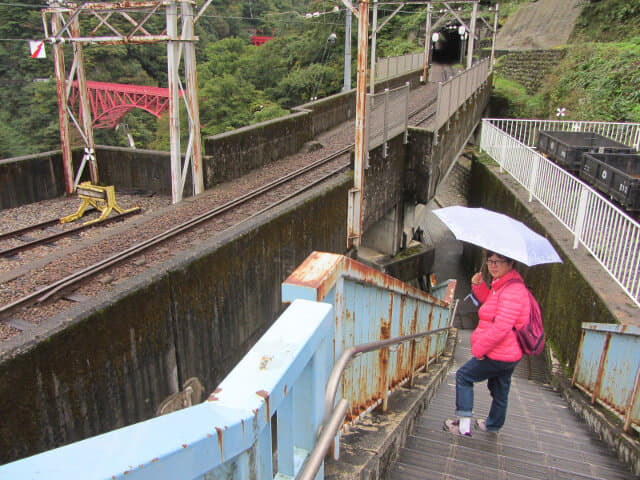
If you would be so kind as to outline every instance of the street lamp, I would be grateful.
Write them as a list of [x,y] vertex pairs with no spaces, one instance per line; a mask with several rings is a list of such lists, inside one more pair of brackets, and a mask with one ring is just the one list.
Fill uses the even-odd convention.
[[460,37],[460,63],[464,65],[464,49],[466,40],[468,37],[468,33],[465,27],[461,25],[458,29],[458,33]]

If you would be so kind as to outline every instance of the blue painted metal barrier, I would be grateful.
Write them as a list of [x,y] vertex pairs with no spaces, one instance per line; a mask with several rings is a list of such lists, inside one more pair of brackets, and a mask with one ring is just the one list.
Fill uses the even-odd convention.
[[[296,298],[323,301],[334,305],[335,336],[333,357],[334,363],[346,348],[365,343],[408,335],[449,326],[452,318],[452,302],[456,284],[455,279],[437,286],[433,296],[345,256],[314,251],[282,285],[282,301],[290,301]],[[384,411],[389,393],[411,379],[415,372],[424,369],[442,353],[446,345],[447,331],[433,338],[427,337],[402,344],[392,352],[387,349],[364,354],[353,360],[342,378],[340,397],[347,399],[351,403],[346,418],[351,422],[381,403]]]
[[582,323],[583,332],[572,383],[590,396],[593,403],[599,403],[624,421],[625,432],[631,427],[640,433],[640,328],[633,326],[591,323]]
[[[452,312],[450,306],[456,281],[447,282],[432,296],[343,256],[314,252],[282,286],[283,300],[292,303],[256,344],[203,403],[1,466],[0,479],[40,479],[55,480],[64,478],[157,480],[168,479],[271,479],[282,480],[295,478],[316,442],[324,411],[325,391],[329,374],[338,355],[348,346],[448,326]],[[342,395],[349,400],[353,420],[364,411],[382,402],[384,407],[388,392],[438,356],[445,347],[446,333],[439,338],[421,343],[416,340],[392,353],[386,350],[358,357],[342,387]],[[321,479],[324,473],[322,466],[314,478]]]

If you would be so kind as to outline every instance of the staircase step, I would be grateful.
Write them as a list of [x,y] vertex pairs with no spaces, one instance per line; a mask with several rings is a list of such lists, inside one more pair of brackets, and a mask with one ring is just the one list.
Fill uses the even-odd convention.
[[[562,397],[545,383],[544,364],[536,359],[532,359],[532,380],[528,379],[528,365],[521,362],[513,376],[506,423],[498,435],[474,430],[472,438],[453,435],[441,429],[445,418],[455,418],[455,371],[450,372],[427,408],[416,422],[413,434],[409,436],[396,461],[389,469],[388,479],[399,480],[405,479],[488,480],[498,479],[619,480],[636,478],[570,409]],[[485,382],[474,385],[474,418],[486,418],[492,400]],[[471,357],[468,341],[471,332],[460,330],[462,340],[456,348],[454,370]]]
[[[430,468],[426,468],[398,462],[389,470],[387,480],[468,480],[468,477],[462,477],[448,473],[436,471]],[[483,479],[485,480],[530,480],[530,478],[522,475],[507,474],[503,472],[495,472],[496,476]]]
[[513,473],[525,474],[535,478],[543,478],[531,472],[544,472],[550,469],[573,475],[583,476],[587,478],[616,479],[628,479],[628,473],[603,466],[597,463],[592,463],[573,458],[560,457],[537,451],[520,448],[506,444],[498,444],[490,438],[484,439],[475,434],[472,438],[455,436],[443,431],[444,436],[437,440],[434,434],[428,437],[412,436],[407,438],[405,448],[418,452],[427,452],[433,455],[446,456],[452,459],[483,465]]

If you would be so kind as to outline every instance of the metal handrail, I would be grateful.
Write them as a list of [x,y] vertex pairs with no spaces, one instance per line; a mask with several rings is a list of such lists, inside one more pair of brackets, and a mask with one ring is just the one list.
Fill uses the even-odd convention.
[[[341,427],[348,407],[348,401],[344,398],[339,401],[335,408],[333,408],[338,387],[343,373],[352,359],[361,354],[389,347],[397,344],[449,330],[453,327],[449,326],[423,332],[353,346],[346,349],[335,363],[328,380],[325,395],[325,410],[319,432],[319,437],[297,480],[313,480],[320,467],[333,438]],[[454,319],[455,307],[450,318]]]

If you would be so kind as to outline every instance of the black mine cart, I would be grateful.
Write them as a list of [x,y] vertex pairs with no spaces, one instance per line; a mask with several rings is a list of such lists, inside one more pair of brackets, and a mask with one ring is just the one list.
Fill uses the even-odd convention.
[[633,149],[623,144],[610,139],[599,134],[586,132],[544,131],[539,131],[537,146],[538,151],[557,164],[576,175],[581,171],[582,161],[581,155],[585,152],[600,153],[636,153]]
[[618,203],[626,210],[632,212],[640,211],[640,154],[613,154],[583,153],[583,164],[579,174],[581,179]]

